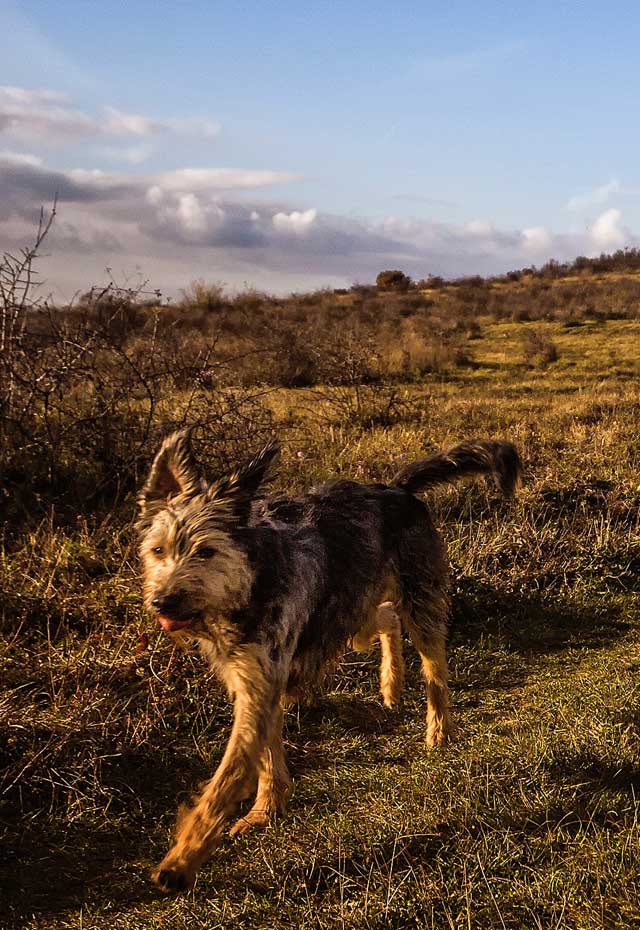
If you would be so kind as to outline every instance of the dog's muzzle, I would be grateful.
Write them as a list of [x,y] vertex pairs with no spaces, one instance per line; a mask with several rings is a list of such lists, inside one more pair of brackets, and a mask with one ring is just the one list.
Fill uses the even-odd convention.
[[186,610],[185,595],[183,591],[179,591],[163,597],[159,596],[152,600],[152,606],[156,609],[160,626],[167,632],[173,632],[191,627],[200,614]]

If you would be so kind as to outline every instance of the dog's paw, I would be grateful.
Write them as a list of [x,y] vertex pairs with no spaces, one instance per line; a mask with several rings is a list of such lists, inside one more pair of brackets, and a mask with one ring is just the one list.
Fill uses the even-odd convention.
[[245,816],[238,819],[229,832],[230,836],[235,838],[246,834],[252,830],[260,830],[266,828],[272,819],[270,814],[266,811],[257,811],[251,810]]
[[453,737],[453,731],[452,726],[430,725],[427,732],[426,739],[426,746],[430,749],[444,746],[452,741]]
[[151,877],[154,882],[161,891],[167,894],[176,894],[185,892],[191,888],[195,879],[195,875],[184,866],[176,865],[172,865],[161,863],[152,873]]
[[389,689],[381,692],[383,703],[386,708],[390,710],[394,710],[398,708],[401,702],[402,698],[401,690],[397,691],[393,691]]
[[446,745],[449,740],[447,736],[443,732],[439,732],[434,734],[428,734],[426,740],[426,745],[428,749],[432,749],[440,747]]

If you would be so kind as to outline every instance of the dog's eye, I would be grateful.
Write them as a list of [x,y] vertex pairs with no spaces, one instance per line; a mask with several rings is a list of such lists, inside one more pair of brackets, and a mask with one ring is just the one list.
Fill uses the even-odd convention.
[[200,547],[196,552],[196,557],[199,559],[206,560],[212,558],[216,554],[216,550],[212,547]]
[[153,547],[152,551],[155,555],[159,556],[163,555],[164,551],[162,546],[155,546],[157,547]]

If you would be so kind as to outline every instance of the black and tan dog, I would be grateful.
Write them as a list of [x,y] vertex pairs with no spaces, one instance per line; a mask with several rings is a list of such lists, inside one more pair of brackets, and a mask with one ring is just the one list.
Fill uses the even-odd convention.
[[522,464],[513,444],[491,440],[470,441],[402,469],[389,486],[340,481],[313,488],[300,498],[266,498],[259,492],[278,453],[276,444],[267,445],[250,463],[209,484],[196,467],[184,433],[171,435],[161,447],[140,497],[140,531],[146,605],[156,612],[159,623],[170,635],[195,637],[234,701],[234,723],[221,765],[192,808],[180,817],[174,845],[154,873],[155,882],[166,892],[186,889],[222,834],[239,801],[257,787],[255,804],[232,828],[233,835],[262,824],[285,807],[291,784],[284,757],[282,733],[283,705],[315,689],[352,641],[360,649],[379,636],[383,647],[381,682],[386,703],[393,703],[402,685],[399,622],[420,654],[427,690],[427,745],[444,743],[449,731],[446,644],[448,606],[446,557],[427,505],[414,496],[417,491],[478,474],[492,475],[503,492],[510,495],[518,483]]

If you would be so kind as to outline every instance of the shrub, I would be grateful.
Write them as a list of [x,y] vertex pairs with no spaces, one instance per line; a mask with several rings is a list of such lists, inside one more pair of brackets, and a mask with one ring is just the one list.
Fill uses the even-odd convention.
[[[79,506],[86,513],[116,507],[136,488],[163,433],[187,425],[195,431],[195,443],[206,444],[207,457],[221,466],[237,459],[239,453],[271,431],[271,415],[255,392],[237,387],[232,358],[221,353],[216,338],[201,338],[185,348],[183,335],[171,327],[161,336],[153,310],[139,306],[135,292],[114,288],[88,294],[73,312],[33,298],[32,286],[38,253],[55,213],[47,223],[42,222],[35,244],[16,258],[6,254],[0,262],[0,340],[0,483],[4,489],[0,507],[16,528],[27,512],[36,521],[54,504],[59,519],[73,519]],[[142,336],[141,325],[155,320],[156,324]]]
[[532,330],[523,336],[523,363],[531,367],[544,367],[558,360],[558,349],[556,343],[542,330]]
[[224,296],[224,284],[220,282],[210,283],[202,279],[197,279],[192,282],[188,288],[183,291],[183,295],[182,306],[186,309],[197,309],[208,313],[217,312],[224,308],[226,304]]
[[379,273],[376,279],[376,285],[379,290],[384,291],[393,291],[406,292],[409,288],[411,284],[411,279],[400,270],[388,270]]

